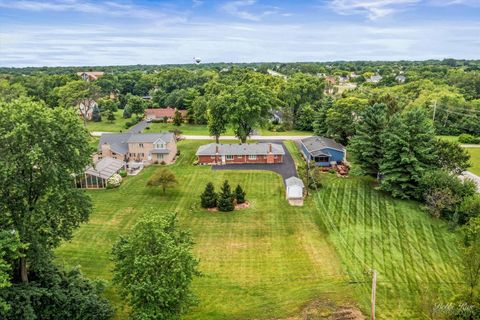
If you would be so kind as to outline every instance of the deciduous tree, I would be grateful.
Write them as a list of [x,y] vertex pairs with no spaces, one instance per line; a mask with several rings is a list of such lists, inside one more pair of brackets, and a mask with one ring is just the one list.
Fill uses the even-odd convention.
[[89,115],[93,110],[94,106],[96,105],[96,101],[100,96],[100,89],[95,83],[88,81],[78,80],[76,81],[71,81],[61,87],[55,88],[55,92],[58,97],[58,101],[59,105],[65,107],[74,108],[79,111],[83,118],[85,122],[88,120]]
[[148,181],[147,184],[149,186],[161,186],[164,194],[166,192],[166,188],[172,187],[178,184],[178,182],[173,172],[166,168],[161,168],[156,171]]
[[127,299],[131,307],[131,318],[144,320],[151,319],[180,319],[180,315],[184,313],[197,301],[190,288],[191,283],[195,276],[199,275],[198,267],[198,261],[192,254],[193,241],[190,235],[179,228],[176,216],[172,214],[161,216],[153,212],[148,214],[137,223],[129,234],[120,237],[113,248],[113,260],[115,264],[113,281],[119,286],[121,295]]

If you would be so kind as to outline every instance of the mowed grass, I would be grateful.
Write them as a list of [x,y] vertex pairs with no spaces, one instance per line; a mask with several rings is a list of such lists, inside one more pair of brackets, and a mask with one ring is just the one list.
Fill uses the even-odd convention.
[[267,129],[259,129],[258,131],[260,135],[269,136],[312,136],[314,132],[308,131],[293,130],[285,131],[281,132],[271,131]]
[[[319,228],[313,199],[308,199],[305,206],[301,208],[289,206],[284,198],[284,189],[281,177],[275,173],[259,171],[214,171],[208,166],[193,166],[194,152],[204,141],[183,141],[178,145],[182,155],[174,165],[169,166],[176,175],[180,186],[167,190],[165,196],[158,188],[146,188],[146,181],[158,167],[149,167],[135,177],[128,177],[119,189],[88,191],[93,200],[94,209],[89,222],[76,231],[72,241],[63,245],[56,251],[58,263],[68,266],[81,265],[83,272],[89,277],[111,280],[113,266],[110,260],[111,247],[121,234],[127,233],[142,215],[155,210],[162,213],[177,212],[182,227],[190,230],[196,243],[194,253],[200,260],[200,266],[203,276],[194,281],[193,288],[201,302],[186,315],[185,319],[270,319],[297,314],[310,301],[316,299],[329,299],[341,304],[352,302],[349,285],[338,256],[328,240],[326,233]],[[213,181],[217,189],[226,178],[234,186],[239,183],[246,191],[251,208],[229,213],[216,213],[208,212],[199,207],[199,196],[208,181]],[[117,319],[126,319],[126,314],[123,302],[109,282],[107,296],[118,308]]]
[[[150,123],[149,126],[150,129],[143,131],[146,132],[160,132],[169,131],[175,129],[181,130],[183,134],[188,135],[201,135],[210,136],[209,131],[207,125],[203,125],[191,124],[182,123],[181,126],[175,126],[171,123]],[[224,135],[234,136],[233,129],[229,128]]]
[[451,136],[439,135],[436,137],[442,140],[453,142],[458,142],[458,136]]
[[480,148],[466,148],[466,149],[470,155],[470,160],[471,166],[468,170],[475,174],[480,175]]
[[125,123],[132,120],[130,119],[123,119],[123,109],[119,109],[114,113],[116,119],[112,122],[108,121],[105,115],[102,115],[102,121],[98,122],[90,121],[87,124],[87,129],[91,132],[116,132],[125,131],[129,130],[125,128]]

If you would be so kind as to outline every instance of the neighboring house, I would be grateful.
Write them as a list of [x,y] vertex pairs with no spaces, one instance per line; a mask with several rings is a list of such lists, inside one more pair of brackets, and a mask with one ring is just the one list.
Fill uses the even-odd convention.
[[302,180],[294,176],[291,177],[285,180],[286,190],[286,198],[288,201],[290,205],[298,206],[302,206],[303,205],[304,193],[304,184]]
[[[145,112],[145,119],[148,120],[162,120],[166,118],[168,122],[172,122],[174,117],[177,110],[178,109],[174,108],[169,107],[167,108],[154,108],[146,109]],[[180,113],[184,121],[187,119],[187,110],[178,110]]]
[[98,147],[98,152],[95,157],[99,160],[106,157],[109,157],[127,162],[141,162],[147,164],[164,162],[168,164],[174,160],[177,152],[177,147],[175,138],[173,133],[148,133],[144,134],[138,133],[105,133],[101,135]]
[[374,75],[369,78],[365,80],[367,81],[365,82],[373,83],[377,83],[381,81],[382,77],[383,76],[378,75]]
[[349,81],[351,79],[347,76],[339,76],[338,79],[339,83],[343,84]]
[[125,168],[125,162],[110,157],[106,157],[96,162],[94,166],[91,166],[86,169],[83,176],[78,176],[75,178],[77,187],[82,188],[94,189],[103,188],[107,187],[107,180],[116,173],[117,173],[123,168]]
[[220,144],[213,143],[200,146],[196,153],[199,164],[250,164],[248,163],[257,164],[262,163],[267,164],[282,163],[285,152],[283,146],[280,144],[266,143],[242,144]]
[[323,137],[314,136],[307,138],[301,140],[301,150],[304,156],[307,161],[313,161],[318,166],[330,166],[338,164],[346,160],[346,150],[344,146],[331,139]]
[[87,72],[77,72],[77,75],[80,76],[83,80],[88,81],[92,81],[96,80],[100,77],[104,75],[104,72],[96,71],[91,71]]
[[85,100],[77,105],[78,114],[83,118],[88,121],[92,120],[93,111],[96,106],[98,106],[98,104],[93,100]]
[[404,83],[406,81],[406,77],[402,75],[398,75],[395,77],[395,81],[397,81],[399,83]]
[[334,76],[325,76],[325,78],[324,78],[327,83],[328,84],[332,85],[336,85],[337,83],[337,78]]

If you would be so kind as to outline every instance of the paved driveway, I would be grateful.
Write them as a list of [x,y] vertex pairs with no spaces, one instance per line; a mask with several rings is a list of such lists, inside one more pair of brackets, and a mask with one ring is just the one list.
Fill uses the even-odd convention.
[[284,181],[288,178],[292,176],[297,176],[297,174],[294,161],[292,157],[285,146],[284,147],[283,142],[277,141],[268,141],[262,140],[261,142],[270,142],[279,144],[283,145],[285,152],[284,161],[280,164],[240,164],[218,165],[213,165],[212,168],[214,170],[263,170],[272,171],[277,173],[281,175]]
[[142,120],[142,121],[131,127],[127,132],[132,133],[141,133],[149,124],[146,120]]

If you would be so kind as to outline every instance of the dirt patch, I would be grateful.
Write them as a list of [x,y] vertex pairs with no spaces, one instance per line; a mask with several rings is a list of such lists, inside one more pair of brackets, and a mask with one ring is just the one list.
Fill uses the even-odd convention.
[[[247,202],[240,204],[235,204],[234,209],[235,210],[239,210],[246,209],[250,207],[250,204],[247,200]],[[207,208],[207,211],[213,212],[217,212],[219,211],[217,207],[213,208]]]
[[315,300],[304,307],[301,311],[299,315],[294,316],[286,318],[278,318],[274,320],[365,320],[366,318],[359,309],[353,306],[338,306],[335,302],[328,300]]

